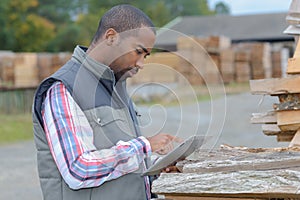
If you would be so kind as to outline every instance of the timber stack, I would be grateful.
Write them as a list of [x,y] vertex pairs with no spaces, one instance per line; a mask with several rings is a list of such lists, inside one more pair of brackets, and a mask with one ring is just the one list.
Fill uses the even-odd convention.
[[262,123],[262,129],[264,134],[277,136],[277,141],[290,142],[290,146],[300,145],[300,44],[298,38],[300,34],[300,28],[297,27],[300,23],[300,0],[293,0],[287,18],[287,22],[290,24],[285,33],[291,34],[295,35],[296,47],[293,57],[288,59],[288,64],[286,72],[287,76],[283,78],[266,79],[256,80],[251,80],[250,83],[251,92],[254,94],[269,95],[278,97],[278,102],[273,105],[273,110],[266,113],[254,113],[251,122],[254,123]]
[[[152,188],[152,192],[163,195],[169,200],[202,200],[241,199],[245,200],[256,199],[278,199],[282,200],[293,199],[300,199],[300,191],[299,187],[300,177],[300,73],[300,43],[298,39],[300,32],[300,28],[295,25],[300,25],[300,0],[293,0],[287,20],[293,26],[288,28],[296,37],[297,44],[295,52],[292,58],[288,59],[287,76],[283,78],[274,78],[255,80],[250,80],[250,86],[253,94],[269,95],[278,97],[278,103],[273,104],[273,110],[266,113],[258,113],[253,115],[252,123],[263,123],[263,132],[268,135],[276,135],[279,141],[291,141],[289,147],[273,148],[259,148],[233,147],[226,145],[222,145],[218,150],[210,150],[200,149],[195,152],[192,158],[179,161],[176,165],[181,173],[161,173],[158,179],[153,182]],[[252,76],[261,77],[268,77],[270,72],[267,61],[255,58],[256,63],[252,65]],[[241,69],[252,56],[244,52],[236,54],[235,59]],[[265,66],[263,72],[259,66]],[[249,71],[244,74],[247,79]]]
[[233,147],[226,145],[222,145],[218,150],[208,151],[199,150],[195,152],[192,160],[185,160],[177,163],[177,167],[180,169],[181,173],[162,173],[158,179],[153,182],[152,191],[165,196],[165,199],[172,200],[218,200],[225,199],[229,200],[238,199],[248,200],[253,199],[300,199],[299,185],[300,177],[300,166],[299,162],[300,156],[300,148],[296,147],[280,148],[257,148]]

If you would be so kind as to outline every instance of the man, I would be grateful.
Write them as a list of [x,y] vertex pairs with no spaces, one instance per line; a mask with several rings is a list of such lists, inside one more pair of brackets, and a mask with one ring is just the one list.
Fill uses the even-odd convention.
[[172,149],[171,140],[178,140],[176,137],[162,133],[146,138],[141,135],[137,122],[137,117],[131,100],[126,91],[126,78],[133,76],[142,68],[145,57],[150,54],[155,40],[155,29],[150,19],[140,10],[129,5],[120,5],[114,7],[105,14],[100,21],[96,34],[88,48],[77,46],[70,60],[54,74],[42,82],[36,92],[33,108],[33,118],[35,141],[37,150],[38,170],[44,200],[54,199],[52,200],[68,199],[72,200],[101,199],[107,200],[122,199],[135,200],[150,199],[150,188],[149,177],[140,175],[149,163],[147,160],[153,151],[164,154]]

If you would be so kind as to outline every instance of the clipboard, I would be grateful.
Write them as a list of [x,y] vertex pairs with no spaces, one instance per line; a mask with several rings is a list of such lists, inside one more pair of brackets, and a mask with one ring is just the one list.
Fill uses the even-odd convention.
[[184,159],[194,152],[194,151],[202,146],[205,140],[205,136],[202,136],[196,135],[190,137],[183,142],[166,155],[161,158],[154,164],[147,169],[142,175],[143,176],[155,175],[160,174],[163,169],[177,161],[180,160]]

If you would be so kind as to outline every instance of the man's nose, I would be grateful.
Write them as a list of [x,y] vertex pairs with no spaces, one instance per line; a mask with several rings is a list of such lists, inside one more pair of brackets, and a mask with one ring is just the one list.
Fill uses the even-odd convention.
[[144,59],[146,59],[142,56],[137,60],[136,64],[136,68],[137,66],[139,69],[143,69],[144,63]]

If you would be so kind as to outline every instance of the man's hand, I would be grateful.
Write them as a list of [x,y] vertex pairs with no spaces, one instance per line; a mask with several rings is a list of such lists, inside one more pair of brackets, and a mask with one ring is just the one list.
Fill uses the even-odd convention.
[[181,171],[174,165],[170,166],[169,166],[162,170],[164,171],[161,172],[168,173],[177,173]]
[[168,134],[160,133],[158,134],[147,138],[150,143],[152,151],[157,153],[161,155],[166,154],[172,150],[173,149],[173,145],[172,142],[182,142],[183,140],[174,136]]

